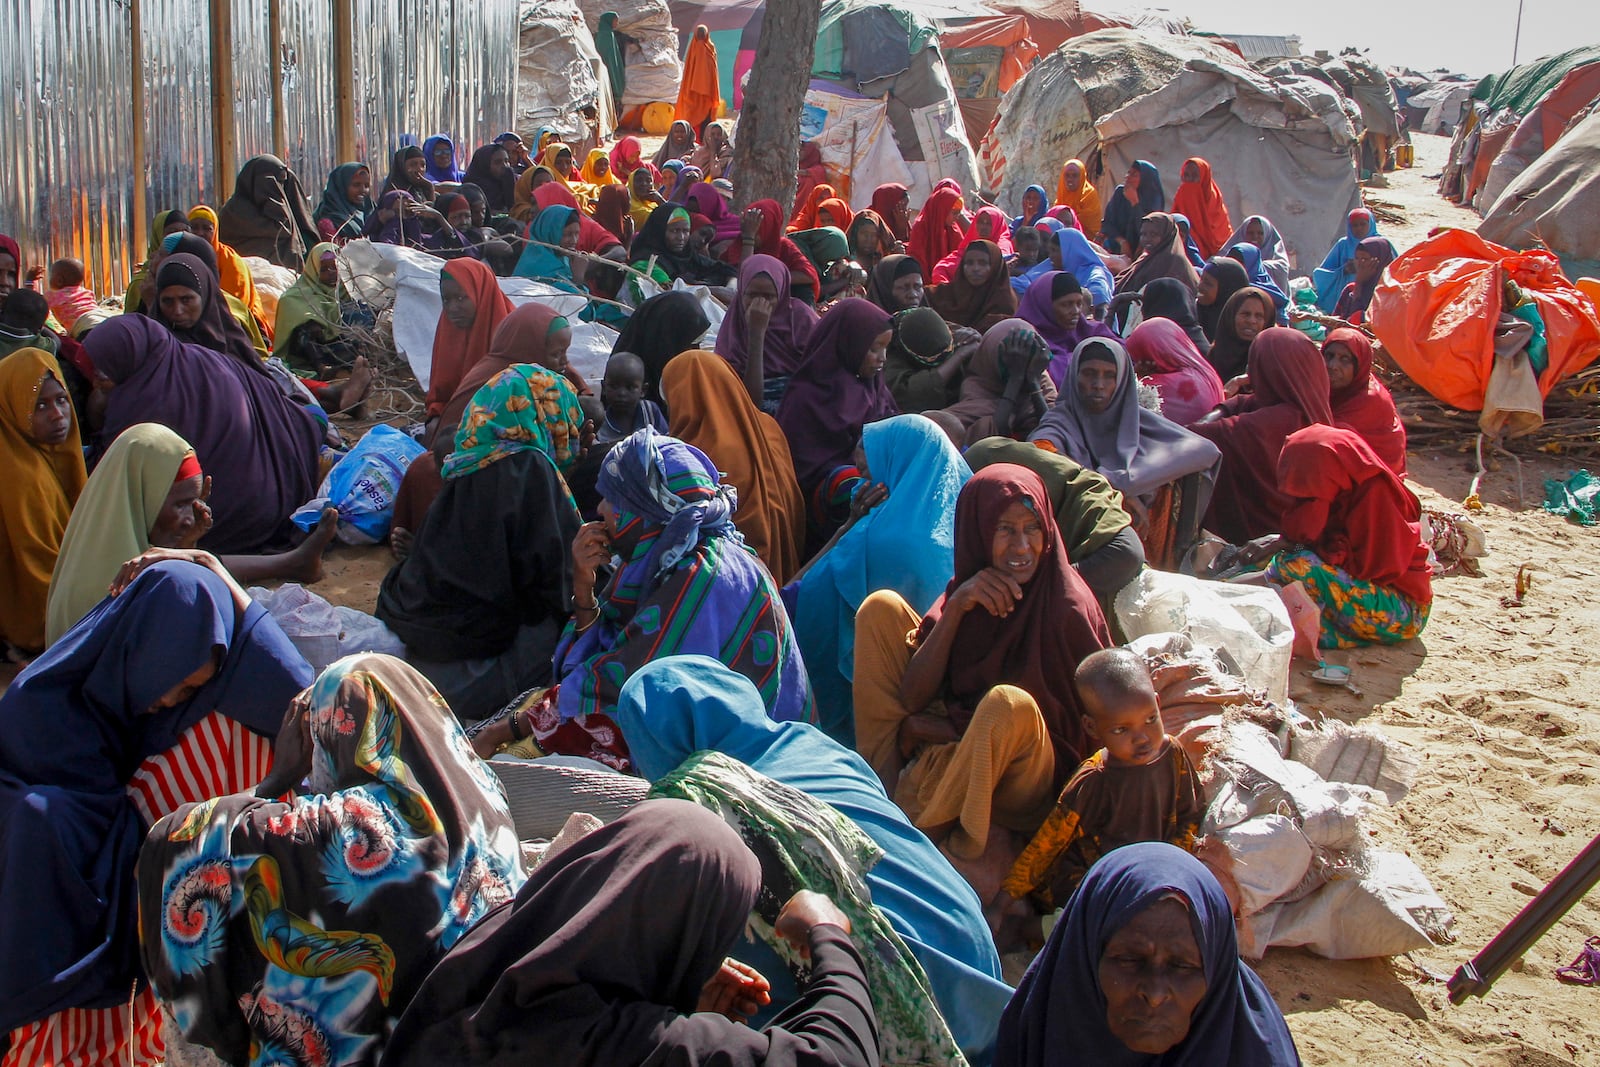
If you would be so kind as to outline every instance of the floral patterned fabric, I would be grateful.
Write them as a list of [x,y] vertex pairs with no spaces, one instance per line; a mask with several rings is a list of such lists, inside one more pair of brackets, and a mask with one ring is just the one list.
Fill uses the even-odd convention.
[[457,432],[454,452],[442,463],[441,474],[447,480],[482,470],[504,457],[532,448],[543,450],[564,474],[578,459],[580,434],[585,418],[575,392],[563,376],[533,364],[515,364],[488,381],[473,397]]
[[1320,648],[1350,648],[1373,644],[1395,644],[1416,637],[1423,629],[1429,616],[1431,604],[1420,605],[1395,589],[1357,578],[1340,568],[1325,562],[1314,552],[1303,549],[1276,554],[1267,568],[1267,579],[1275,585],[1286,585],[1298,580],[1321,609],[1321,631],[1319,642]]

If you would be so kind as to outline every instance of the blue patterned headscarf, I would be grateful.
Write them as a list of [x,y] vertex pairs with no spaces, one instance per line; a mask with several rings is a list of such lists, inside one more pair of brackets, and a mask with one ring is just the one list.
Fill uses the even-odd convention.
[[[709,457],[695,447],[646,427],[617,443],[605,458],[598,479],[598,492],[618,510],[616,546],[626,565],[625,573],[635,571],[642,584],[650,583],[695,549],[703,536],[729,536],[743,542],[731,519],[738,505],[735,487],[721,484],[719,473]],[[631,586],[634,582],[624,581],[618,585]]]

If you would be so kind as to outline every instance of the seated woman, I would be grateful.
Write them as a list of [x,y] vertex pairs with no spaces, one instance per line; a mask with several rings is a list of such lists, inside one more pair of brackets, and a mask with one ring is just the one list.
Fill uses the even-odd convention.
[[1200,272],[1196,294],[1198,317],[1205,336],[1214,343],[1217,338],[1224,309],[1233,295],[1251,283],[1241,263],[1225,256],[1213,256]]
[[803,252],[820,279],[815,302],[816,306],[824,306],[844,296],[864,296],[866,275],[849,262],[849,242],[843,230],[832,226],[824,226],[791,234],[791,239]]
[[[607,455],[599,479],[601,520],[583,525],[571,546],[573,616],[555,652],[556,688],[528,692],[474,735],[474,747],[483,756],[530,734],[542,753],[587,756],[623,771],[630,767],[626,738],[615,727],[614,714],[622,686],[632,674],[653,660],[680,653],[712,655],[756,684],[768,714],[777,721],[810,720],[815,716],[805,671],[774,581],[733,526],[734,494],[721,484],[715,464],[692,446],[645,428],[616,444]],[[597,573],[615,557],[621,564],[602,591],[596,591]]]
[[856,212],[846,232],[852,258],[871,276],[878,264],[886,257],[897,253],[902,247],[895,237],[887,222],[870,207]]
[[554,204],[542,210],[529,225],[526,234],[528,241],[519,259],[514,273],[519,277],[530,278],[571,293],[584,293],[583,282],[587,274],[588,262],[568,255],[578,249],[582,229],[578,209]]
[[265,325],[269,343],[275,339],[252,275],[242,256],[217,237],[217,215],[209,206],[199,205],[189,210],[188,217],[192,232],[210,245],[216,260],[218,277],[222,291],[238,299],[256,321]]
[[477,720],[495,712],[523,690],[550,682],[551,659],[569,610],[570,579],[566,552],[581,522],[559,468],[576,457],[584,415],[566,381],[541,367],[518,363],[482,386],[462,419],[454,451],[440,469],[444,484],[416,529],[409,553],[384,577],[374,613],[407,645],[408,658],[441,692],[462,720]]
[[926,306],[927,302],[922,265],[909,255],[891,254],[883,257],[871,272],[867,289],[867,299],[892,315],[911,308]]
[[823,201],[839,198],[834,186],[824,182],[812,186],[803,196],[796,196],[794,213],[786,225],[786,231],[792,233],[813,228],[818,225],[817,214]]
[[907,253],[928,269],[931,281],[933,267],[961,246],[965,235],[963,229],[966,220],[963,209],[964,201],[959,187],[952,183],[938,185],[930,195],[912,225],[906,243]]
[[515,205],[515,188],[518,175],[512,168],[510,152],[504,144],[491,143],[475,149],[462,180],[483,190],[487,203],[488,215],[509,215]]
[[901,413],[922,413],[942,410],[958,400],[961,378],[979,346],[970,344],[957,346],[950,325],[932,307],[916,307],[894,314],[892,321],[893,336],[885,356],[884,378]]
[[[776,933],[812,962],[801,998],[759,1031],[743,1024],[769,1000],[763,976],[726,958],[748,923],[762,885],[762,865],[726,821],[695,804],[665,798],[643,802],[612,823],[556,852],[535,871],[510,907],[496,910],[469,933],[423,983],[390,1038],[384,1067],[453,1063],[472,1067],[544,1057],[561,1064],[710,1063],[867,1067],[879,1063],[877,1023],[860,956],[849,939],[849,921],[824,895],[803,891],[789,900],[775,920]],[[663,900],[694,900],[697,907],[660,909]]]
[[127,1063],[134,1048],[162,1050],[161,1019],[155,996],[142,984],[130,1006],[129,993],[140,975],[135,865],[148,827],[179,804],[254,787],[272,761],[271,743],[287,705],[313,678],[309,667],[272,619],[204,552],[193,561],[141,559],[119,578],[119,592],[100,604],[18,676],[0,698],[0,947],[7,965],[0,974],[0,1036],[20,1063]]
[[371,170],[366,163],[349,162],[338,165],[330,172],[320,201],[312,216],[323,239],[341,245],[360,236],[364,231],[367,219],[376,208],[370,194],[372,183]]
[[1100,242],[1109,252],[1131,258],[1137,256],[1140,244],[1140,225],[1147,214],[1165,211],[1166,202],[1159,172],[1154,165],[1144,160],[1136,160],[1130,167],[1122,184],[1118,185],[1107,202],[1100,228]]
[[1369,336],[1358,329],[1341,328],[1330,331],[1321,347],[1330,381],[1330,404],[1335,423],[1357,433],[1398,478],[1406,478],[1406,432],[1389,390],[1372,372],[1373,346]]
[[466,233],[472,228],[473,215],[470,200],[460,192],[442,193],[435,202],[435,209],[439,216],[434,231],[423,239],[422,246],[432,254],[447,261],[462,258],[485,259],[484,251],[476,246]]
[[1278,290],[1284,293],[1289,292],[1290,261],[1284,240],[1270,221],[1263,215],[1251,215],[1231,234],[1223,248],[1223,253],[1240,243],[1247,243],[1259,251],[1262,268]]
[[1326,255],[1320,266],[1313,269],[1312,275],[1317,291],[1317,308],[1326,314],[1332,314],[1339,298],[1354,273],[1354,257],[1357,245],[1367,238],[1378,234],[1377,220],[1370,210],[1358,207],[1348,214],[1345,235],[1337,240]]
[[848,230],[854,218],[854,214],[843,199],[836,196],[821,201],[817,208],[815,225],[811,228],[833,228],[844,232]]
[[[101,458],[82,491],[66,527],[49,586],[46,637],[52,644],[101,600],[122,564],[152,549],[192,550],[211,528],[210,483],[188,443],[164,425],[149,423],[136,425],[123,432]],[[322,553],[335,535],[337,512],[326,508],[316,529],[293,550],[273,555],[224,555],[220,559],[234,579],[248,584],[275,579],[311,584],[322,579]]]
[[1004,258],[1013,254],[1009,222],[998,207],[986,206],[977,211],[968,225],[959,246],[933,265],[931,276],[932,282],[936,285],[945,284],[957,275],[966,249],[978,241],[987,241],[998,246]]
[[883,857],[864,874],[874,904],[883,911],[926,972],[939,1009],[960,1047],[977,1062],[987,1057],[1003,1002],[1011,997],[974,893],[932,844],[887,797],[878,778],[858,754],[805,724],[771,722],[751,684],[708,657],[672,657],[644,668],[625,686],[618,710],[619,723],[630,740],[639,772],[653,781],[665,777],[697,751],[714,750],[779,783],[801,791],[842,814],[883,849]]
[[1073,354],[1071,380],[1064,384],[1058,406],[1042,420],[1032,439],[1099,472],[1122,493],[1149,562],[1161,569],[1176,569],[1199,533],[1199,522],[1210,498],[1220,455],[1218,447],[1138,403],[1139,380],[1127,350],[1116,340],[1096,338],[1081,343]]
[[[267,1048],[324,1049],[346,1064],[377,1064],[385,1038],[431,970],[477,921],[512,897],[526,880],[510,812],[499,780],[473,755],[443,698],[412,668],[394,657],[366,654],[340,659],[289,707],[278,734],[273,769],[256,787],[177,808],[152,827],[138,858],[142,963],[157,997],[173,1006],[184,1040],[213,1049],[224,1062],[246,1063]],[[217,869],[235,872],[218,886],[205,873]],[[313,790],[295,795],[307,775]],[[286,1031],[285,1015],[298,1022]]]
[[708,182],[723,175],[733,163],[733,123],[726,119],[719,119],[707,123],[701,135],[702,139],[693,152],[689,153],[689,165],[700,169]]
[[750,203],[741,217],[740,241],[731,242],[724,258],[731,264],[742,265],[743,261],[756,254],[776,258],[790,269],[791,279],[788,292],[779,295],[792,296],[810,305],[815,306],[821,283],[815,268],[802,250],[785,234],[781,208],[775,200],[765,199]]
[[[641,165],[632,171],[628,183],[630,200],[629,213],[636,227],[642,229],[652,212],[666,201],[656,188],[652,168],[647,165]],[[529,185],[530,206],[532,187],[536,176],[535,172],[543,168],[536,168],[524,174],[518,184],[519,198],[525,182]]]
[[672,123],[667,135],[658,149],[652,160],[658,169],[671,160],[686,161],[692,155],[697,144],[694,128],[688,121],[677,120]]
[[437,421],[460,388],[467,371],[483,359],[500,324],[513,311],[513,306],[501,288],[492,270],[480,261],[463,259],[449,262],[441,269],[439,285],[442,309],[434,334],[424,418],[434,424],[424,433],[423,444],[431,444],[440,433],[453,443],[455,427]]
[[1014,241],[1018,231],[1025,229],[1030,229],[1045,216],[1051,205],[1048,194],[1042,185],[1030,185],[1025,190],[1021,199],[1021,214],[1013,217],[1010,223],[1011,234]]
[[1187,258],[1196,271],[1203,269],[1206,263],[1206,259],[1201,253],[1193,238],[1188,217],[1181,213],[1174,211],[1171,216],[1179,229],[1180,239]]
[[55,358],[39,349],[27,347],[0,360],[0,449],[9,488],[0,498],[0,569],[6,594],[0,598],[0,647],[15,663],[36,654],[46,647],[46,618],[51,576],[73,511],[87,479],[77,422]]
[[1001,1021],[995,1062],[1010,1067],[1047,1067],[1064,1061],[1063,1049],[1084,1063],[1229,1064],[1245,1067],[1298,1067],[1300,1060],[1282,1014],[1264,984],[1239,957],[1232,908],[1215,876],[1186,850],[1158,841],[1119,847],[1093,866],[1059,919],[1046,946],[1020,984]]
[[1386,267],[1395,257],[1394,247],[1386,238],[1374,236],[1359,242],[1354,255],[1352,280],[1345,286],[1336,303],[1333,313],[1336,317],[1359,324],[1365,321],[1374,293]]
[[1058,179],[1054,205],[1070,210],[1078,219],[1083,232],[1090,235],[1096,235],[1102,232],[1104,211],[1100,194],[1096,188],[1088,179],[1085,165],[1080,159],[1070,159],[1062,166]]
[[375,210],[369,217],[363,235],[374,242],[416,249],[425,248],[423,218],[436,216],[437,212],[424,201],[403,190],[396,189],[383,193]]
[[180,342],[199,346],[237,358],[242,365],[262,374],[261,359],[249,335],[225,304],[215,270],[194,255],[179,252],[165,256],[154,274],[156,299],[147,312]]
[[801,490],[808,502],[816,542],[824,541],[844,520],[855,475],[849,460],[865,425],[899,413],[882,373],[892,332],[890,315],[865,299],[846,299],[835,304],[819,321],[808,343],[806,354],[789,381],[776,417],[788,440]]
[[1055,388],[1045,372],[1052,356],[1048,346],[1033,326],[1020,318],[1006,319],[986,331],[960,382],[957,401],[942,412],[955,419],[963,430],[962,447],[991,436],[1024,438],[1034,430],[1056,400]]
[[1017,317],[1032,326],[1049,346],[1052,356],[1046,371],[1050,380],[1059,390],[1063,384],[1074,350],[1085,340],[1097,337],[1116,339],[1116,334],[1109,326],[1089,316],[1087,303],[1090,298],[1074,275],[1066,271],[1046,272],[1032,283],[1019,304]]
[[1289,435],[1310,425],[1334,423],[1329,400],[1329,379],[1320,351],[1304,333],[1287,327],[1272,327],[1262,330],[1249,347],[1248,371],[1252,392],[1237,395],[1188,428],[1216,444],[1222,451],[1222,464],[1204,522],[1204,527],[1237,546],[1277,531],[1281,518],[1291,501],[1280,486],[1278,458]]
[[1166,319],[1177,325],[1187,337],[1199,354],[1203,356],[1210,350],[1211,342],[1200,323],[1195,291],[1174,278],[1158,278],[1144,286],[1139,296],[1142,321]]
[[871,198],[870,207],[887,225],[894,241],[902,246],[909,236],[910,220],[910,207],[909,192],[906,186],[899,183],[884,183],[875,188]]
[[1161,415],[1180,426],[1197,421],[1225,400],[1224,385],[1213,367],[1204,358],[1192,339],[1177,322],[1165,318],[1147,317],[1128,336],[1125,346],[1137,377],[1154,386],[1161,397]]
[[168,236],[191,233],[191,228],[183,211],[165,210],[155,214],[150,227],[146,260],[137,266],[130,279],[124,296],[123,309],[128,313],[140,311],[142,306],[154,307],[153,293],[155,262],[162,257],[162,244]]
[[279,297],[275,325],[276,351],[290,368],[300,374],[325,381],[341,369],[352,369],[351,378],[355,380],[357,364],[363,369],[363,378],[370,378],[370,372],[355,346],[343,333],[346,322],[340,299],[341,288],[336,244],[324,243],[314,247],[308,255],[300,275]]
[[1244,266],[1250,284],[1270,294],[1273,300],[1278,318],[1283,319],[1288,303],[1287,292],[1279,287],[1265,269],[1259,248],[1246,242],[1236,242],[1228,248],[1227,255]]
[[1267,565],[1266,580],[1278,586],[1299,582],[1321,610],[1320,648],[1347,648],[1376,643],[1393,644],[1418,636],[1427,623],[1432,598],[1428,547],[1420,528],[1420,502],[1356,432],[1341,428],[1315,424],[1288,436],[1278,462],[1278,486],[1289,501],[1280,524],[1284,545]]
[[294,529],[288,517],[314,495],[320,479],[319,456],[323,427],[306,409],[288,398],[262,369],[246,366],[240,359],[178,341],[164,326],[142,316],[122,316],[97,327],[84,343],[100,377],[96,388],[108,393],[96,451],[101,453],[127,428],[141,422],[162,422],[191,444],[216,489],[210,500],[212,527],[203,539],[205,548],[220,553],[250,553],[287,542]]
[[986,239],[969,242],[961,256],[959,267],[950,278],[933,289],[929,305],[953,327],[965,327],[981,333],[1016,313],[1017,297],[1011,286],[1001,247]]
[[[697,253],[690,246],[691,219],[687,209],[674,205],[663,205],[655,210],[633,241],[628,257],[635,270],[647,273],[662,289],[670,289],[673,282],[680,279],[691,285],[725,286],[737,275],[735,269],[725,263]],[[646,300],[637,277],[631,275],[626,288],[635,307]]]
[[1080,658],[1112,644],[1109,629],[1093,594],[1071,567],[1043,483],[1025,468],[999,463],[975,474],[960,493],[955,514],[955,570],[944,596],[921,617],[894,591],[870,594],[857,613],[854,694],[857,746],[898,806],[951,857],[982,899],[992,899],[1018,848],[1005,831],[1034,832],[1067,775],[1082,761],[1087,745],[1071,677]]
[[1056,271],[1069,273],[1077,280],[1085,294],[1084,315],[1101,316],[1113,298],[1114,280],[1096,246],[1081,232],[1058,223],[1053,228],[1042,223],[1050,232],[1044,236],[1047,261],[1042,261],[1028,272],[1012,279],[1013,289],[1023,296],[1039,278]]
[[1174,278],[1192,291],[1198,288],[1198,278],[1184,247],[1182,234],[1170,214],[1154,210],[1139,223],[1137,257],[1126,271],[1116,277],[1117,294],[1140,290],[1157,279]]
[[823,550],[797,576],[793,599],[795,630],[811,682],[820,729],[842,744],[855,744],[852,704],[856,612],[868,595],[883,588],[896,592],[919,614],[928,610],[943,591],[953,572],[954,507],[971,471],[943,432],[933,422],[916,415],[901,415],[865,426],[855,462],[862,478],[849,520]]
[[1072,459],[1025,442],[995,437],[976,442],[964,454],[974,473],[997,464],[1012,464],[1034,471],[1046,488],[1068,558],[1073,568],[1107,611],[1116,593],[1139,573],[1145,562],[1144,548],[1132,527],[1134,521],[1123,506],[1122,497],[1100,473],[1077,463]]
[[1251,346],[1259,335],[1274,324],[1277,308],[1271,294],[1254,286],[1246,285],[1233,293],[1222,307],[1213,336],[1213,345],[1206,358],[1225,386],[1247,370]]
[[806,525],[805,503],[796,480],[788,443],[776,421],[756,407],[729,362],[715,353],[695,350],[683,353],[669,363],[661,375],[661,391],[668,407],[670,434],[708,456],[738,497],[733,521],[748,546],[757,554],[779,584],[787,583],[801,567]]
[[301,182],[286,163],[274,156],[261,155],[248,160],[239,171],[230,197],[218,212],[216,236],[243,257],[257,256],[292,270],[298,268],[308,250],[318,242],[318,230],[309,215]]

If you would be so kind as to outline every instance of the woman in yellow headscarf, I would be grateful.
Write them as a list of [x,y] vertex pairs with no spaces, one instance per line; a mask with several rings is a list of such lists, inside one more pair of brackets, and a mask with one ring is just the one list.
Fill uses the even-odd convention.
[[622,183],[621,179],[613,172],[606,149],[594,148],[589,152],[588,157],[580,173],[582,180],[597,190],[603,186]]
[[209,206],[199,205],[189,211],[188,216],[192,231],[211,245],[216,255],[220,286],[225,293],[237,298],[257,321],[268,342],[273,340],[272,321],[266,314],[251,273],[243,258],[231,247],[221,242],[217,235],[218,216]]
[[700,131],[708,121],[719,118],[722,110],[717,52],[705,25],[699,25],[695,29],[685,55],[680,91],[674,114],[676,120],[688,122],[694,131]]
[[576,164],[574,154],[568,145],[559,141],[551,141],[538,162],[552,173],[556,181],[568,187],[576,199],[581,210],[586,214],[592,214],[597,196],[595,188],[582,180]]
[[1070,159],[1063,166],[1059,176],[1055,203],[1072,209],[1077,216],[1083,233],[1093,240],[1100,231],[1103,219],[1103,209],[1099,193],[1088,179],[1084,163],[1078,159]]

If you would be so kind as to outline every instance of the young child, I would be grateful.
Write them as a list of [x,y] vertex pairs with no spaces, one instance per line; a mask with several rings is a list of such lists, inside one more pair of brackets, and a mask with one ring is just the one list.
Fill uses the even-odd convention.
[[644,363],[638,355],[627,352],[619,352],[612,355],[606,364],[601,391],[601,401],[604,408],[604,420],[596,437],[598,444],[615,443],[647,425],[665,435],[668,431],[668,424],[660,406],[644,397]]
[[21,288],[12,291],[0,304],[0,358],[24,348],[38,348],[53,354],[59,352],[59,341],[45,329],[50,313],[45,297],[31,289]]
[[1014,864],[1000,894],[999,903],[1026,898],[1047,911],[1064,905],[1088,870],[1101,856],[1123,845],[1160,840],[1192,851],[1205,806],[1193,769],[1181,745],[1165,733],[1158,699],[1143,660],[1129,649],[1115,648],[1094,652],[1080,663],[1074,676],[1089,736],[1104,746],[1079,767],[1039,831]]
[[50,310],[65,329],[70,331],[79,317],[97,306],[97,299],[92,291],[84,286],[85,274],[84,265],[78,259],[62,258],[51,264],[48,275],[49,291],[46,298]]

